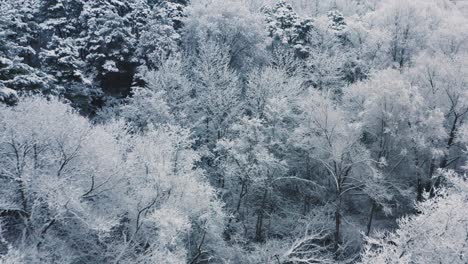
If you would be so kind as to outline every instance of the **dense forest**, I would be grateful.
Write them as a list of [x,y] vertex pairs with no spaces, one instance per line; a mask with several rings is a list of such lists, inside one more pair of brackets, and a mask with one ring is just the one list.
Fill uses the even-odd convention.
[[320,263],[405,264],[468,264],[468,1],[433,0],[0,0],[0,264],[69,264],[140,263],[183,264],[240,263],[303,264]]

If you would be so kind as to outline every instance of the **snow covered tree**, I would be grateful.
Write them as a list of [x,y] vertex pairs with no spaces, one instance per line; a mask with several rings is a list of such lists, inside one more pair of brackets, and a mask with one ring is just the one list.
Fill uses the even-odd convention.
[[201,138],[209,144],[213,144],[224,136],[230,124],[236,117],[239,113],[240,99],[242,90],[237,73],[231,69],[229,65],[231,58],[228,51],[223,47],[213,42],[209,42],[202,45],[200,54],[196,57],[198,62],[195,68],[193,69],[194,75],[193,91],[195,99],[192,106],[195,111],[199,114],[203,123],[195,131],[195,133],[201,133]]
[[244,98],[245,102],[241,105],[246,114],[233,120],[225,137],[219,140],[215,150],[216,158],[214,164],[219,168],[217,171],[227,210],[233,214],[233,218],[229,223],[226,231],[228,239],[234,243],[242,244],[244,240],[251,240],[268,243],[271,238],[289,236],[292,228],[291,223],[301,217],[286,217],[301,210],[297,203],[299,194],[292,196],[288,195],[302,182],[296,177],[289,177],[285,154],[288,145],[287,140],[289,130],[292,101],[301,90],[301,80],[298,76],[290,77],[287,69],[269,68],[254,72],[249,75]]
[[381,176],[375,167],[376,163],[369,154],[367,150],[360,142],[361,136],[357,126],[348,122],[345,112],[338,107],[333,101],[317,92],[311,92],[308,96],[304,96],[300,103],[299,125],[291,138],[291,143],[317,164],[316,169],[319,175],[326,175],[326,178],[303,179],[314,184],[321,185],[331,189],[330,198],[335,207],[334,216],[335,226],[334,231],[334,246],[338,257],[340,253],[340,246],[343,242],[341,229],[346,205],[346,199],[352,198],[353,193],[359,192],[370,195],[378,189],[382,192],[386,191],[383,187],[376,184]]
[[444,177],[449,181],[450,187],[439,189],[435,197],[418,204],[417,208],[420,214],[404,217],[399,220],[398,229],[392,232],[382,232],[374,236],[367,238],[367,244],[360,263],[465,263],[468,261],[466,253],[468,249],[466,241],[467,227],[466,201],[468,197],[468,185],[466,181],[466,176],[458,175],[452,171],[443,172]]
[[133,78],[137,62],[134,56],[135,44],[135,38],[130,27],[126,16],[131,10],[128,3],[117,1],[103,1],[95,2],[91,1],[85,3],[82,11],[80,15],[80,20],[83,24],[83,29],[78,40],[80,44],[80,56],[86,61],[88,68],[88,73],[95,78],[98,84],[102,87],[103,91],[111,95],[118,96],[124,96],[129,93]]
[[[408,72],[408,78],[416,85],[420,87],[421,93],[425,101],[431,108],[439,110],[443,116],[443,128],[445,136],[440,138],[431,138],[436,151],[434,157],[431,162],[432,169],[428,175],[430,178],[437,168],[448,168],[457,169],[464,161],[464,153],[460,151],[460,145],[458,141],[458,131],[468,118],[468,96],[466,89],[468,82],[466,70],[466,60],[462,57],[453,59],[448,57],[437,54],[423,54],[417,58],[415,67]],[[438,182],[436,179],[436,186]]]
[[150,127],[157,127],[170,121],[175,116],[171,114],[171,110],[165,100],[164,91],[155,91],[150,89],[134,87],[132,91],[132,98],[128,100],[128,102],[118,107],[119,108],[113,110],[117,112],[116,114],[127,121],[135,131],[146,130]]
[[248,71],[252,66],[264,64],[266,59],[265,49],[268,40],[267,35],[264,29],[264,24],[261,16],[249,10],[239,2],[231,0],[226,1],[218,0],[208,2],[200,1],[194,1],[187,7],[186,11],[187,17],[184,21],[183,38],[185,50],[190,54],[196,54],[205,48],[201,45],[205,42],[213,42],[222,47],[225,47],[230,57],[229,66],[244,73]]
[[[141,104],[138,100],[143,100],[160,97],[168,106],[172,115],[184,126],[191,127],[198,144],[214,147],[217,140],[222,138],[227,131],[231,122],[239,115],[240,101],[242,90],[238,75],[229,65],[230,59],[229,53],[226,48],[210,41],[201,45],[200,54],[196,54],[183,61],[181,56],[172,56],[161,64],[158,70],[147,72],[144,79],[150,92],[142,92],[152,96],[147,98],[139,97],[130,99],[130,104],[134,103]],[[143,109],[134,109],[138,112]],[[195,65],[191,64],[196,61]]]
[[448,56],[456,56],[459,54],[465,53],[468,51],[468,47],[466,43],[466,39],[468,38],[467,32],[463,30],[463,25],[467,24],[467,19],[457,7],[451,7],[450,12],[446,12],[447,15],[442,20],[435,31],[431,34],[428,45],[431,51],[442,53]]
[[128,134],[126,125],[121,122],[100,126],[91,125],[87,119],[78,115],[71,107],[54,99],[50,100],[35,97],[21,99],[17,106],[10,107],[0,106],[0,162],[1,166],[0,177],[2,186],[0,204],[0,217],[2,221],[2,242],[9,245],[8,253],[0,258],[7,263],[19,259],[25,263],[70,263],[83,261],[93,263],[148,263],[161,262],[180,263],[201,261],[206,258],[215,258],[222,241],[223,214],[213,188],[206,181],[203,170],[193,168],[199,157],[192,149],[188,131],[174,126],[167,126],[149,130],[144,134]]
[[251,231],[250,238],[259,241],[265,241],[269,234],[272,230],[266,226],[267,220],[271,221],[272,213],[277,205],[275,201],[277,195],[274,185],[276,179],[285,173],[285,162],[277,158],[271,149],[274,147],[276,139],[272,137],[268,124],[263,124],[263,120],[255,118],[250,119],[246,117],[232,126],[232,139],[219,140],[217,150],[222,158],[220,162],[223,170],[223,186],[226,190],[225,195],[228,201],[228,206],[235,216],[236,225],[240,224],[244,226],[244,231]]
[[[106,258],[95,251],[100,247],[91,239],[100,232],[108,232],[118,221],[114,209],[103,205],[114,199],[110,193],[104,196],[91,194],[95,189],[98,193],[105,186],[115,184],[119,179],[111,177],[120,169],[114,155],[118,153],[113,141],[100,129],[92,130],[88,121],[74,112],[70,107],[55,100],[49,101],[37,98],[25,99],[23,98],[17,106],[8,108],[2,107],[0,118],[2,133],[0,141],[2,170],[1,174],[2,186],[8,186],[2,196],[2,220],[7,222],[7,240],[13,247],[22,251],[26,262],[34,263],[45,262],[70,262],[80,257],[74,249],[70,241],[75,241],[78,250],[89,251],[84,258]],[[83,237],[83,233],[88,233],[89,239]],[[17,226],[17,231],[8,230]],[[101,197],[100,204],[95,201]],[[94,196],[88,200],[87,195]],[[67,236],[61,236],[65,232]],[[101,141],[98,145],[96,140]]]
[[193,91],[192,83],[188,74],[187,62],[183,61],[181,56],[175,55],[162,62],[158,69],[154,71],[150,71],[145,74],[144,79],[147,84],[146,88],[153,91],[155,95],[159,94],[163,97],[165,104],[167,104],[170,110],[171,115],[181,124],[185,126],[189,125],[190,121],[188,119],[191,115],[195,114],[191,109],[190,105],[192,101]]
[[330,10],[327,15],[330,21],[330,28],[335,31],[338,32],[345,30],[347,25],[344,18],[343,14],[342,14],[337,10]]
[[[126,162],[127,172],[133,175],[129,180],[131,184],[128,190],[132,199],[129,214],[131,218],[129,229],[131,235],[122,248],[118,248],[118,253],[114,261],[124,260],[128,263],[136,262],[145,263],[163,262],[174,263],[186,263],[202,261],[206,258],[216,258],[216,249],[223,244],[221,237],[224,216],[214,190],[206,181],[202,170],[193,168],[200,156],[191,149],[190,131],[173,126],[165,126],[157,129],[151,129],[140,137],[129,139],[132,149]],[[142,254],[134,254],[137,252],[145,252]]]
[[79,0],[53,0],[49,1],[43,0],[39,0],[38,3],[37,19],[41,28],[44,39],[47,41],[49,37],[55,35],[60,38],[66,38],[77,34],[80,29],[78,18],[83,6],[83,1]]
[[184,17],[184,7],[183,5],[167,1],[164,1],[159,4],[154,6],[151,10],[148,21],[143,30],[142,35],[139,40],[138,49],[139,57],[143,58],[146,62],[145,66],[151,69],[159,67],[162,62],[180,50],[181,40],[180,30],[182,26]]
[[419,52],[428,47],[431,35],[435,33],[439,27],[441,21],[445,19],[447,12],[451,8],[451,4],[444,1],[435,1],[430,3],[425,1],[418,1],[398,0],[396,1],[384,1],[379,3],[375,11],[368,14],[365,19],[372,28],[383,33],[384,41],[384,48],[386,51],[386,59],[385,66],[391,65],[396,68],[401,68],[409,66],[413,63],[413,59],[417,56]]
[[36,93],[53,94],[57,95],[63,93],[60,89],[54,85],[55,81],[53,77],[39,70],[24,63],[24,59],[19,57],[14,57],[13,59],[9,59],[6,57],[0,57],[0,82],[6,87],[22,93]]
[[[361,127],[365,142],[372,152],[373,159],[377,160],[382,162],[382,169],[387,172],[396,173],[401,177],[408,174],[405,172],[412,171],[408,176],[412,186],[416,186],[418,200],[422,198],[423,189],[431,179],[424,172],[430,170],[430,161],[433,157],[433,153],[437,153],[437,149],[433,146],[432,142],[445,138],[446,133],[443,128],[444,117],[442,112],[437,108],[431,107],[424,98],[421,90],[411,84],[405,77],[395,70],[385,70],[373,75],[369,80],[357,83],[346,90],[344,98],[349,111],[355,115],[354,119]],[[417,177],[412,179],[413,174]],[[391,178],[396,176],[387,176]]]
[[2,15],[0,19],[0,83],[9,88],[17,91],[54,94],[58,94],[61,92],[54,87],[54,78],[37,68],[39,64],[37,53],[40,44],[39,37],[39,27],[34,19],[38,6],[36,1],[7,1],[1,3],[0,8]]
[[73,103],[75,107],[88,112],[93,98],[100,96],[100,90],[93,83],[93,76],[87,76],[85,63],[80,55],[81,44],[77,40],[83,27],[80,23],[79,18],[84,6],[83,1],[77,0],[66,1],[62,0],[54,0],[52,1],[39,1],[39,5],[37,13],[37,18],[41,32],[41,49],[38,55],[40,62],[41,69],[51,75],[55,77],[56,81],[55,85],[63,91],[63,95]]
[[[387,215],[388,210],[396,209],[397,215],[411,209],[413,199],[422,200],[424,189],[430,186],[431,176],[427,176],[427,171],[431,170],[430,162],[437,150],[433,147],[432,142],[445,137],[445,132],[443,128],[443,115],[440,110],[431,108],[423,98],[419,89],[411,84],[402,74],[395,70],[385,70],[372,75],[369,80],[354,84],[345,91],[344,103],[355,122],[359,125],[363,136],[363,143],[369,148],[371,157],[379,163],[378,168],[383,173],[379,182],[386,191],[387,197],[381,196],[378,192],[374,192],[375,196],[370,195],[371,207],[366,233],[368,235],[372,229],[373,219],[380,211],[380,205],[384,205],[382,212]],[[380,201],[375,203],[374,199]]]
[[6,87],[2,84],[0,84],[0,103],[4,103],[8,105],[13,105],[17,103],[18,101],[18,95],[15,90]]
[[308,56],[309,33],[313,28],[312,20],[309,18],[302,18],[295,12],[290,4],[282,0],[280,0],[273,8],[263,8],[268,26],[268,31],[271,38],[273,38],[273,48],[277,45],[289,45],[296,50],[299,56]]

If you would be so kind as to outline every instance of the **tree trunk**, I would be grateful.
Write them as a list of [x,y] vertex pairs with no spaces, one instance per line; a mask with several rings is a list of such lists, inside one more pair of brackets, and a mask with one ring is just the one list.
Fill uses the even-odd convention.
[[369,218],[367,225],[366,237],[367,236],[369,236],[371,229],[372,225],[373,217],[375,211],[375,207],[376,207],[375,201],[372,201],[372,202]]
[[422,181],[423,180],[419,177],[418,176],[417,183],[417,201],[420,202],[423,200],[423,195],[424,187]]
[[341,194],[338,199],[337,208],[336,206],[335,215],[335,235],[334,233],[335,238],[335,242],[334,246],[335,248],[335,252],[337,252],[339,248],[339,246],[341,242],[340,236],[341,218]]
[[308,195],[307,194],[304,198],[303,211],[303,215],[307,215],[309,213],[310,209],[310,199]]
[[263,223],[264,209],[265,207],[268,190],[266,187],[265,190],[262,201],[261,207],[258,211],[257,216],[256,230],[255,235],[255,239],[258,243],[259,242],[263,241],[263,233],[262,231],[263,227]]
[[263,211],[264,210],[260,209],[257,215],[257,219],[255,235],[255,241],[260,242],[262,241],[262,237],[263,219]]
[[415,147],[414,149],[415,155],[415,159],[414,164],[416,168],[417,178],[417,197],[416,197],[418,202],[421,202],[423,199],[423,195],[424,189],[423,182],[420,170],[420,167],[418,155],[418,152]]
[[236,212],[238,213],[239,212],[243,197],[247,194],[247,187],[245,181],[242,181],[241,189],[240,192],[236,208]]

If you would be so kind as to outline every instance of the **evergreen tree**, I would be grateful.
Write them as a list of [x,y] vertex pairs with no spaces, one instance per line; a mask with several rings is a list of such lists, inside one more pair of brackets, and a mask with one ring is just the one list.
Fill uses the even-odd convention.
[[272,37],[274,41],[273,46],[280,45],[291,45],[298,53],[298,55],[305,56],[308,54],[308,49],[307,44],[309,43],[308,34],[313,29],[312,20],[308,18],[302,18],[295,12],[290,4],[282,0],[281,0],[272,8],[265,8],[264,11],[268,25],[269,36]]
[[52,76],[46,74],[39,69],[38,50],[40,44],[39,39],[39,27],[34,19],[38,6],[36,1],[8,1],[0,5],[0,11],[2,15],[0,18],[0,82],[4,86],[17,91],[27,91],[56,94],[60,93],[53,84],[54,80]]
[[87,72],[94,77],[96,82],[102,89],[107,94],[120,97],[128,94],[130,88],[137,63],[134,56],[135,37],[133,35],[126,16],[131,10],[128,3],[117,1],[89,1],[84,4],[80,19],[82,21],[84,30],[80,35],[79,42],[81,47],[80,54],[87,64]]
[[346,29],[346,23],[343,14],[337,10],[332,10],[328,12],[328,17],[330,21],[330,28],[335,31],[342,31]]

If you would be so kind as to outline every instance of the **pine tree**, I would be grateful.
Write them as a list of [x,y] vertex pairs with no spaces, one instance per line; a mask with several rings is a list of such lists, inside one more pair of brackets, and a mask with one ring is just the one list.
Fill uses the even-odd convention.
[[295,12],[290,4],[282,0],[281,0],[272,8],[266,8],[264,11],[268,25],[268,30],[270,35],[274,40],[273,45],[290,45],[297,51],[298,55],[306,56],[308,53],[308,49],[307,44],[309,43],[308,38],[308,33],[313,29],[312,20],[308,18],[302,18]]
[[328,12],[328,16],[330,23],[330,28],[335,31],[342,31],[345,29],[346,29],[347,24],[346,23],[343,14],[337,10],[332,10]]
[[130,27],[126,16],[131,10],[129,4],[118,1],[101,1],[97,2],[91,1],[85,3],[80,18],[83,23],[84,31],[80,34],[79,42],[81,46],[80,55],[87,64],[87,72],[95,78],[95,80],[105,93],[115,96],[124,96],[128,94],[130,88],[137,63],[134,57],[134,52],[135,38]]
[[53,84],[54,78],[38,69],[39,64],[38,51],[40,45],[39,38],[39,27],[34,19],[38,6],[36,1],[8,1],[0,5],[0,11],[2,15],[0,18],[0,82],[4,86],[17,91],[29,91],[34,92],[59,94],[60,93]]

